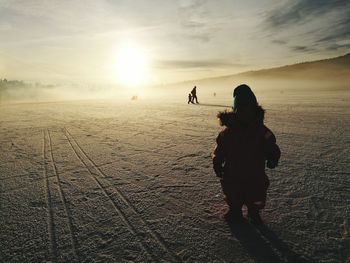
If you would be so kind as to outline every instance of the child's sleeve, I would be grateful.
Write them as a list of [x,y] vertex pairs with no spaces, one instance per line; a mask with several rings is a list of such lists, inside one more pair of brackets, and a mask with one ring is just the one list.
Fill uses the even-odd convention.
[[223,164],[225,159],[224,158],[224,144],[223,139],[224,141],[223,135],[221,132],[216,139],[217,144],[212,155],[213,164],[213,168],[215,172],[216,175],[221,178],[223,175]]
[[267,159],[267,167],[271,169],[272,169],[279,165],[278,164],[281,154],[280,148],[279,147],[276,142],[276,138],[272,131],[266,127],[265,128],[264,138],[266,161]]

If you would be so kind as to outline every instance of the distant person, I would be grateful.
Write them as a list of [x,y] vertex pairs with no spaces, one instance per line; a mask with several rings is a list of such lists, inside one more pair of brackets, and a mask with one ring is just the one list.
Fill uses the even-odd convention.
[[188,95],[188,104],[190,103],[194,103],[192,101],[192,96],[190,92]]
[[213,154],[213,167],[216,174],[220,179],[222,188],[229,210],[225,215],[225,219],[231,222],[244,222],[242,211],[242,206],[246,205],[248,209],[248,219],[255,224],[261,224],[262,222],[259,212],[265,206],[267,191],[269,184],[269,180],[265,172],[265,163],[268,168],[275,168],[278,164],[280,156],[280,149],[276,143],[276,139],[273,133],[264,124],[264,109],[258,105],[255,95],[247,85],[243,84],[235,88],[233,95],[234,97],[234,104],[233,111],[227,111],[221,112],[217,115],[220,120],[222,126],[227,126],[224,130],[220,132],[216,140],[217,144]]
[[196,87],[195,85],[191,92],[192,96],[192,101],[191,101],[193,104],[195,99],[197,104],[198,104],[198,101],[196,93]]

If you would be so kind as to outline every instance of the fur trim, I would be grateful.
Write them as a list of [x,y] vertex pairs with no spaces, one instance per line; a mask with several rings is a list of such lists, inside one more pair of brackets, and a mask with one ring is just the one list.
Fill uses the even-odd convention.
[[[226,110],[218,113],[217,116],[220,121],[220,124],[221,126],[225,126],[229,128],[234,126],[236,124],[242,123],[239,119],[236,113],[231,110]],[[252,121],[254,123],[259,123],[263,124],[264,119],[265,111],[261,106],[257,106],[255,111],[254,118]]]

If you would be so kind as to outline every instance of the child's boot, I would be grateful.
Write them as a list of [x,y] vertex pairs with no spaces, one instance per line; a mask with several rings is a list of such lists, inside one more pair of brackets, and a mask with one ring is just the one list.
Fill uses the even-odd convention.
[[230,211],[227,212],[224,217],[227,222],[235,224],[240,224],[245,223],[247,222],[244,217],[243,217],[241,212],[238,212],[230,210]]
[[240,210],[230,208],[230,209],[224,216],[225,220],[231,222],[236,223],[243,222],[243,220],[242,211]]
[[225,197],[225,201],[226,201],[229,207],[229,208],[228,212],[224,215],[225,220],[232,223],[240,223],[244,222],[244,219],[242,213],[242,204],[235,203],[230,200],[228,199],[230,198]]

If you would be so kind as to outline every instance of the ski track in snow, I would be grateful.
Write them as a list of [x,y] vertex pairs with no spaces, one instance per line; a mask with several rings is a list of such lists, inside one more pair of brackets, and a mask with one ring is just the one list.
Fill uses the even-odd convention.
[[229,226],[222,218],[226,208],[218,181],[211,170],[211,155],[220,128],[215,114],[231,103],[225,100],[217,101],[208,97],[204,105],[189,105],[177,101],[167,104],[142,101],[122,102],[103,101],[0,105],[0,262],[251,262],[350,262],[350,239],[349,235],[350,201],[350,104],[345,102],[349,92],[326,101],[305,99],[297,103],[293,101],[263,100],[262,104],[267,109],[266,123],[275,133],[282,152],[282,158],[278,169],[266,171],[271,181],[267,206],[261,215],[266,223],[263,227],[243,226]]

